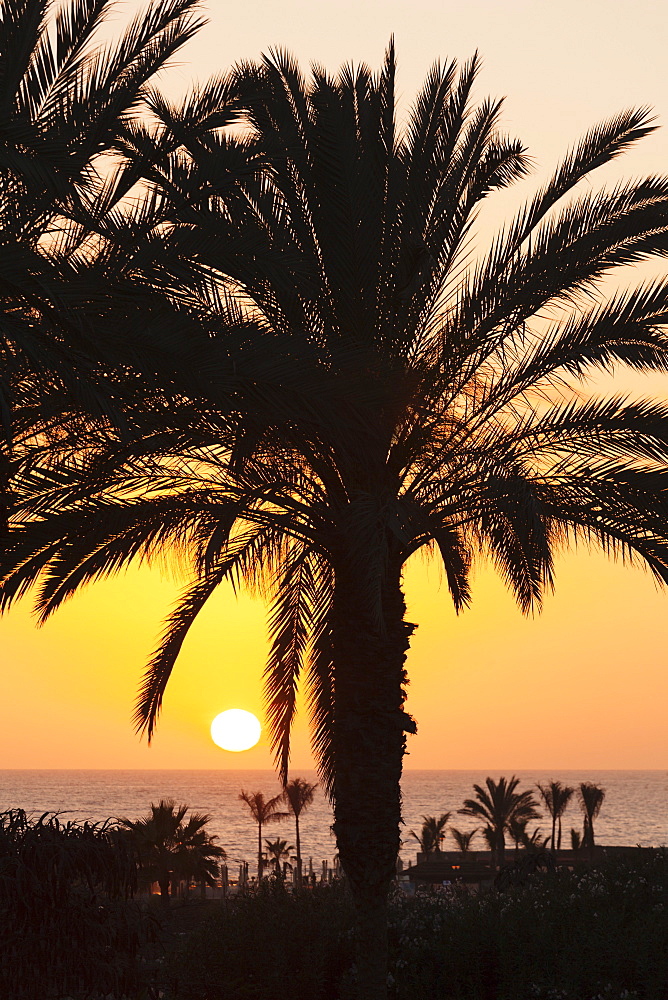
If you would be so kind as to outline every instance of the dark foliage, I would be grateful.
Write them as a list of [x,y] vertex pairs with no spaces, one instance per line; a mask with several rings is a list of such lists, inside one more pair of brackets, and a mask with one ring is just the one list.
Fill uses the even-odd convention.
[[[528,871],[503,890],[481,894],[433,892],[413,898],[396,895],[390,905],[391,1000],[657,1000],[665,1000],[668,981],[668,856],[665,851],[639,850],[634,860],[610,861],[579,871]],[[349,996],[353,951],[350,929],[353,917],[352,902],[342,884],[291,897],[278,885],[221,909],[193,935],[180,953],[171,956],[171,982],[164,984],[167,1000],[342,1000]]]
[[129,898],[137,881],[135,867],[124,838],[107,824],[64,822],[56,815],[45,814],[35,820],[19,809],[0,814],[0,924],[2,928],[2,961],[0,965],[0,996],[14,1000],[46,1000],[63,997],[86,998],[113,993],[119,996],[137,983],[140,946],[151,930],[151,921],[141,916],[138,906]]
[[220,909],[188,942],[183,950],[171,956],[167,996],[187,1000],[263,1000],[286,997],[295,1000],[326,1000],[346,997],[346,981],[350,979],[353,945],[351,931],[353,920],[352,900],[342,884],[319,887],[293,895],[286,892],[279,878],[264,881],[256,893],[243,896]]

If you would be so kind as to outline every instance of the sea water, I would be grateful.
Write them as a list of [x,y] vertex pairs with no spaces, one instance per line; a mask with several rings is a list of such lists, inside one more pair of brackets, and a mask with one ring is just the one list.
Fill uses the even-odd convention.
[[[167,797],[210,816],[209,831],[216,836],[228,855],[230,866],[257,857],[257,830],[244,803],[239,800],[240,791],[262,791],[267,798],[280,793],[280,787],[272,770],[0,770],[0,810],[20,807],[34,815],[58,810],[63,819],[97,820],[122,817],[135,819],[148,813],[149,805]],[[534,789],[536,784],[558,779],[573,787],[586,780],[605,788],[607,794],[595,826],[596,842],[603,845],[652,846],[668,845],[668,771],[584,770],[514,771],[520,781],[519,790]],[[402,856],[405,863],[414,862],[417,846],[409,831],[419,832],[423,816],[452,812],[450,824],[466,831],[479,824],[472,818],[456,814],[466,798],[474,797],[473,783],[484,784],[487,773],[497,780],[503,772],[491,771],[406,770],[402,780],[403,807]],[[331,806],[319,789],[313,803],[299,820],[303,857],[319,870],[322,860],[331,862],[337,850],[331,828],[333,820]],[[563,819],[563,847],[570,847],[570,828],[582,829],[582,816],[574,795]],[[263,838],[281,838],[294,845],[294,821],[289,819],[264,827]],[[535,823],[545,836],[550,832],[551,820],[546,815]],[[317,782],[316,773],[305,770],[293,774]],[[471,845],[475,849],[486,849],[479,834]],[[448,834],[443,849],[456,848]]]

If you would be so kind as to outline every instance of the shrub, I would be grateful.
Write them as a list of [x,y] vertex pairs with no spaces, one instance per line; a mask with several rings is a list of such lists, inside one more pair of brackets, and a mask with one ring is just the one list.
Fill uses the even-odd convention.
[[[666,1000],[668,979],[668,857],[665,851],[640,850],[632,860],[615,860],[577,871],[540,871],[505,880],[505,888],[475,895],[462,886],[420,893],[412,899],[397,890],[390,904],[391,1000],[637,1000]],[[278,883],[223,905],[170,959],[166,996],[186,1000],[341,1000],[348,997],[352,971],[352,903],[342,883],[290,895]]]
[[16,1000],[70,996],[80,998],[122,993],[137,985],[139,949],[148,925],[128,898],[135,885],[135,867],[122,839],[109,824],[63,822],[54,814],[32,819],[21,809],[0,813],[0,924],[3,929],[2,961],[0,965],[0,996]]

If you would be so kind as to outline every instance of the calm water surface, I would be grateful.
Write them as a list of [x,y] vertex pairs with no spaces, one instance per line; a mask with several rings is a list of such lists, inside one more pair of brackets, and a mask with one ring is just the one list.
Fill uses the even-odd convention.
[[[271,770],[0,770],[0,810],[19,806],[36,815],[46,811],[61,811],[66,818],[101,820],[110,817],[136,818],[146,813],[150,803],[169,797],[211,816],[210,831],[218,836],[232,863],[253,859],[256,851],[256,829],[244,804],[238,801],[239,790],[262,791],[269,797],[281,791]],[[664,771],[516,771],[522,789],[557,778],[572,786],[586,779],[606,788],[606,797],[594,830],[599,844],[656,846],[668,844],[668,772]],[[408,834],[411,829],[419,830],[422,814],[437,815],[460,808],[465,798],[473,796],[473,782],[484,784],[487,771],[406,770],[402,783],[405,818],[403,860],[414,860],[416,847]],[[332,815],[330,806],[321,793],[300,821],[303,857],[312,856],[315,865],[334,856],[336,846],[331,831]],[[564,816],[565,846],[569,846],[568,832],[572,826],[581,829],[582,819],[576,803],[572,804]],[[266,837],[280,836],[294,843],[294,828],[290,820],[266,828]],[[476,825],[470,817],[453,815],[451,822],[462,830]],[[316,781],[316,774],[305,770],[298,773],[309,781]],[[545,834],[550,830],[549,818],[537,822]],[[485,849],[480,837],[472,846]]]

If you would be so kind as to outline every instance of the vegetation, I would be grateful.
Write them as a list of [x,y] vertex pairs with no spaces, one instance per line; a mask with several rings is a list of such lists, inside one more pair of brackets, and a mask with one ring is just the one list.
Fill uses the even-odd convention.
[[423,816],[423,823],[419,835],[412,830],[408,832],[418,843],[422,852],[428,854],[440,852],[442,843],[445,838],[445,834],[447,825],[451,816],[451,812],[446,812],[439,817],[431,816]]
[[295,850],[293,845],[288,844],[287,840],[277,838],[274,840],[265,839],[266,854],[270,864],[273,864],[274,870],[277,875],[281,873],[281,869],[282,863],[289,862]]
[[581,845],[586,848],[591,848],[595,847],[594,832],[594,819],[599,815],[605,796],[605,789],[588,782],[582,782],[578,788],[578,799],[584,815],[584,824]]
[[450,827],[450,833],[458,849],[462,854],[466,854],[471,850],[471,846],[474,836],[478,832],[478,828],[468,831],[462,831],[454,827]]
[[3,279],[0,309],[2,316],[2,369],[0,373],[1,448],[0,453],[0,516],[4,524],[10,503],[8,478],[36,427],[46,436],[40,443],[64,439],[63,416],[82,412],[97,420],[120,422],[119,391],[133,364],[153,374],[157,357],[169,353],[149,336],[158,316],[170,311],[169,304],[146,279],[154,264],[140,235],[141,208],[133,215],[126,197],[141,176],[124,153],[127,135],[150,82],[203,22],[193,13],[197,0],[158,0],[139,13],[118,40],[104,44],[100,35],[114,0],[66,0],[60,5],[47,0],[0,0],[0,127],[3,137],[0,159],[0,257]]
[[[486,780],[486,790],[474,783],[475,798],[465,800],[464,807],[458,811],[462,814],[475,817],[486,822],[485,834],[497,865],[503,865],[505,857],[505,834],[509,833],[512,837],[517,832],[516,842],[520,839],[528,821],[539,816],[531,790],[516,792],[520,780],[514,776],[509,781],[503,776],[496,782],[490,776]],[[520,831],[518,824],[523,824]]]
[[138,978],[140,947],[151,934],[151,924],[141,920],[139,908],[129,899],[136,885],[136,868],[126,840],[108,824],[64,822],[55,813],[33,818],[20,809],[0,813],[0,920],[3,929],[2,958],[0,965],[0,995],[15,1000],[58,1000],[65,996],[122,995]]
[[[665,851],[642,850],[632,860],[607,862],[573,872],[559,871],[532,874],[504,890],[478,895],[454,888],[420,894],[415,898],[393,893],[389,907],[390,1000],[445,997],[463,1000],[664,1000],[668,975],[668,926],[662,916],[668,903],[668,857]],[[350,1000],[354,995],[354,950],[349,928],[354,914],[352,898],[342,883],[293,896],[270,886],[218,912],[170,958],[167,1000],[200,1000],[224,981],[226,1000],[263,1000],[267,997],[300,1000]]]
[[259,882],[262,878],[263,874],[264,860],[262,844],[262,830],[267,824],[274,823],[286,818],[289,814],[279,809],[283,796],[279,795],[265,800],[263,792],[247,792],[243,790],[239,793],[239,798],[248,808],[252,818],[258,826],[258,833],[257,877]]
[[[623,363],[641,372],[668,369],[666,280],[611,295],[610,273],[667,249],[668,179],[653,176],[596,193],[591,174],[652,131],[648,112],[630,110],[592,129],[474,264],[467,257],[478,208],[486,198],[526,175],[531,161],[522,145],[500,133],[501,101],[471,99],[479,62],[435,65],[401,128],[397,126],[393,46],[379,73],[346,67],[335,78],[315,69],[308,80],[285,53],[240,67],[174,105],[144,84],[191,31],[191,0],[155,4],[108,62],[77,47],[27,157],[17,141],[3,168],[4,187],[45,197],[39,167],[84,149],[59,205],[64,215],[29,252],[55,257],[54,298],[26,291],[8,298],[7,324],[23,323],[49,351],[67,351],[67,365],[45,364],[26,348],[11,385],[26,387],[20,412],[2,417],[12,428],[11,534],[3,550],[0,600],[5,607],[40,579],[37,606],[43,620],[82,584],[173,548],[190,561],[191,579],[148,669],[137,706],[138,726],[152,735],[169,677],[189,628],[211,593],[225,580],[263,586],[270,596],[271,647],[266,678],[268,713],[278,768],[285,781],[298,683],[306,682],[315,749],[324,786],[333,798],[338,851],[355,901],[359,927],[360,992],[369,1000],[386,996],[388,892],[401,836],[400,778],[407,737],[417,726],[405,711],[406,657],[414,625],[405,620],[402,567],[421,548],[440,558],[457,609],[471,601],[469,570],[476,553],[491,558],[525,612],[540,604],[559,547],[580,540],[647,565],[662,583],[668,579],[667,498],[668,408],[656,403],[583,397],[582,378]],[[5,119],[19,137],[40,97],[50,57],[37,42],[47,1],[3,0],[2,35],[13,86],[30,60],[28,108],[11,107]],[[490,787],[469,807],[486,821],[500,860],[512,810],[499,811]],[[106,80],[101,110],[106,131],[94,149],[109,152],[108,171],[95,170],[87,130],[98,101],[85,95]],[[72,5],[60,29],[98,19],[109,4],[88,0]],[[80,378],[59,374],[81,358],[104,385],[85,394]],[[61,118],[75,131],[69,144],[45,125]],[[129,215],[118,208],[130,189],[144,192]],[[78,338],[60,332],[75,301]],[[78,176],[97,180],[93,192],[79,198]],[[107,388],[124,420],[107,418]],[[57,370],[43,394],[35,372]],[[20,257],[13,243],[7,253],[8,274]],[[584,192],[563,204],[582,180]],[[593,844],[593,809],[586,834]]]
[[290,814],[294,817],[295,822],[296,856],[296,873],[297,881],[300,882],[302,877],[302,868],[301,845],[299,822],[301,814],[305,811],[312,802],[318,784],[310,783],[301,778],[297,777],[288,781],[285,785],[283,794]]
[[550,782],[544,786],[539,783],[537,787],[544,804],[552,820],[552,825],[550,845],[553,850],[561,848],[562,828],[561,819],[574,793],[574,789],[564,785],[559,780]]
[[204,828],[211,818],[205,814],[193,813],[186,819],[189,807],[185,805],[177,806],[174,800],[161,800],[158,805],[151,804],[149,815],[139,820],[119,819],[120,827],[127,832],[138,862],[140,876],[145,884],[158,883],[163,902],[169,904],[170,886],[181,880],[194,880],[212,885],[218,877],[219,863],[227,858],[224,849],[216,844],[217,837],[209,834]]

